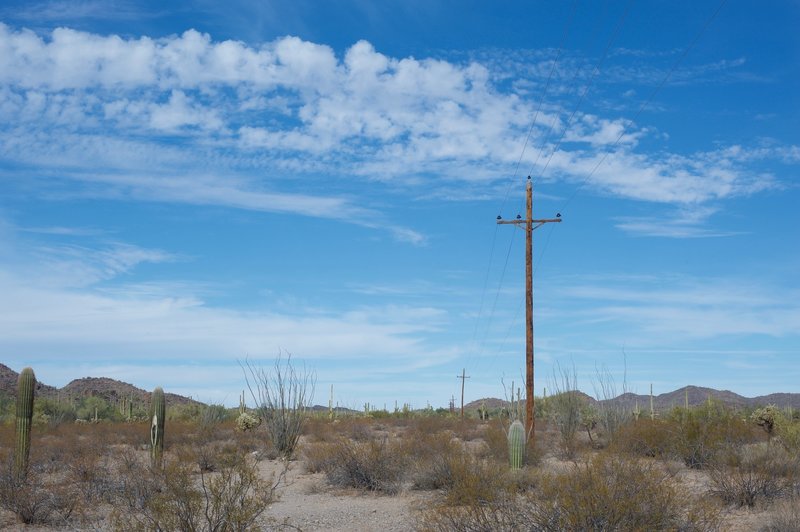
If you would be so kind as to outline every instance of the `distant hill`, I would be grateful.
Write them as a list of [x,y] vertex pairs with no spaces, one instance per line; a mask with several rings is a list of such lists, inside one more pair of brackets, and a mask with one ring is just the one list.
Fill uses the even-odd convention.
[[[674,407],[684,406],[687,401],[690,406],[697,406],[707,401],[709,397],[718,402],[734,408],[753,408],[773,404],[780,407],[790,406],[794,408],[800,408],[800,393],[777,393],[749,398],[728,390],[718,390],[711,388],[692,386],[687,386],[674,391],[653,396],[654,409],[659,410],[668,410]],[[633,408],[638,404],[640,408],[644,410],[649,408],[650,395],[627,393],[609,400],[615,402],[620,402],[627,407]]]
[[[752,408],[769,404],[800,409],[800,393],[777,393],[749,398],[730,391],[696,386],[687,386],[671,392],[655,395],[653,399],[655,409],[661,411],[684,405],[687,398],[690,406],[700,405],[710,397],[728,406],[738,408]],[[59,398],[97,396],[113,404],[124,398],[132,398],[136,401],[145,403],[149,402],[150,392],[125,382],[103,377],[85,377],[72,381],[60,389],[37,381],[36,392],[37,397]],[[18,373],[0,362],[0,394],[15,397]],[[628,392],[609,400],[633,409],[637,404],[642,411],[649,409],[650,396]],[[465,409],[475,410],[484,405],[490,410],[509,406],[508,401],[492,397],[475,400],[465,404]],[[172,405],[203,404],[190,398],[166,392],[167,403]],[[327,411],[328,407],[316,405],[312,409]],[[598,402],[593,398],[580,392],[591,403]],[[336,408],[341,412],[354,412],[344,408]]]
[[483,398],[468,403],[464,405],[464,409],[477,409],[483,406],[488,409],[493,409],[507,407],[509,404],[509,402],[505,400],[494,398]]
[[[76,398],[92,396],[100,397],[112,404],[123,398],[133,399],[137,402],[146,403],[150,401],[150,391],[139,388],[131,384],[104,377],[86,377],[74,380],[61,388],[58,388],[41,383],[37,378],[36,397],[67,399],[71,397]],[[0,394],[5,394],[12,397],[16,396],[17,379],[19,374],[3,364],[0,364]],[[165,399],[169,405],[203,404],[192,399],[165,391]]]
[[[669,410],[674,407],[682,407],[688,399],[689,406],[696,406],[705,402],[710,397],[714,400],[733,408],[754,408],[771,404],[781,407],[789,406],[800,409],[800,393],[777,393],[749,398],[730,391],[696,386],[687,386],[674,391],[653,396],[653,404],[655,409],[659,411]],[[650,396],[628,392],[607,401],[621,404],[627,408],[634,409],[637,404],[642,411],[649,409]],[[479,409],[483,404],[490,409],[507,407],[509,403],[504,400],[496,398],[484,398],[465,404],[465,409]],[[590,403],[598,403],[596,399],[582,392],[578,392]]]
[[[5,394],[14,397],[16,396],[16,390],[19,373],[14,371],[10,368],[1,363],[0,364],[0,394]],[[42,383],[37,380],[35,390],[35,394],[42,396],[47,396],[56,392],[57,389]]]

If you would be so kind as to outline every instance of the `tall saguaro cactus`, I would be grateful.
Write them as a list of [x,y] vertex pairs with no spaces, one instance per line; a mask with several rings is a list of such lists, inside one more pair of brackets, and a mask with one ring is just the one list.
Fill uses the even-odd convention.
[[18,378],[16,410],[16,437],[15,460],[15,471],[18,476],[25,476],[27,473],[30,453],[31,433],[34,399],[34,392],[36,381],[33,370],[29,367],[23,369]]
[[157,386],[152,393],[151,400],[151,426],[150,430],[151,456],[151,462],[154,467],[160,467],[162,460],[164,440],[165,414],[165,401],[163,389]]
[[524,427],[519,420],[515,420],[509,428],[508,433],[509,458],[511,469],[520,469],[524,460],[525,446],[525,434]]

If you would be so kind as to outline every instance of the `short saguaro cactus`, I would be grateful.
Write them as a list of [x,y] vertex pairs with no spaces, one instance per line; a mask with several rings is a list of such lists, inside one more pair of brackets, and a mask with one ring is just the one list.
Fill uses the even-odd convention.
[[162,387],[156,387],[152,393],[151,400],[151,419],[150,440],[151,462],[154,467],[160,467],[162,462],[163,449],[164,445],[165,410],[165,399]]
[[30,452],[32,419],[33,415],[34,393],[36,382],[35,376],[33,371],[29,366],[20,373],[18,378],[16,408],[16,442],[14,460],[15,471],[18,476],[24,476],[27,474]]
[[509,428],[508,433],[509,459],[511,469],[520,469],[524,461],[525,449],[525,444],[526,442],[524,426],[519,420],[515,420]]

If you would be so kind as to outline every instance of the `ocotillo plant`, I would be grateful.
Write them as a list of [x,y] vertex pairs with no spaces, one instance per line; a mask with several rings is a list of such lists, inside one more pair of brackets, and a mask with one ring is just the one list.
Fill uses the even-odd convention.
[[16,437],[15,460],[15,471],[18,476],[24,476],[27,474],[30,451],[32,419],[33,415],[34,391],[36,382],[33,370],[29,367],[23,369],[18,378],[16,410]]
[[152,393],[151,404],[151,427],[150,431],[151,455],[151,462],[154,467],[160,467],[162,462],[163,449],[164,443],[165,412],[165,401],[163,389],[157,386]]
[[511,469],[520,469],[522,466],[525,450],[525,441],[524,426],[519,420],[515,420],[509,428],[508,433],[509,458]]

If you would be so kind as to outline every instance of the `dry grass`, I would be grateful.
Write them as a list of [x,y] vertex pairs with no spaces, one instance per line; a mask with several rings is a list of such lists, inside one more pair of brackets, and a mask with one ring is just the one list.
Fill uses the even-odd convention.
[[791,498],[775,505],[772,509],[771,515],[768,519],[764,527],[761,528],[761,532],[800,532],[800,499],[796,498]]

